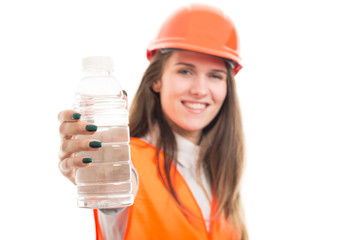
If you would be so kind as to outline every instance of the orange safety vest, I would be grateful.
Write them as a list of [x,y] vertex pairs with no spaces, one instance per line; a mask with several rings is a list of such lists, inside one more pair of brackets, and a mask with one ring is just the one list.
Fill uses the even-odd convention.
[[[192,214],[185,215],[171,195],[164,186],[157,169],[156,156],[156,148],[140,139],[136,138],[131,138],[131,155],[133,164],[139,175],[139,188],[133,205],[129,209],[128,221],[124,239],[129,240],[165,239],[178,240],[190,239],[205,240],[215,240],[238,239],[239,234],[235,234],[228,222],[221,216],[215,218],[215,204],[214,197],[211,206],[211,212],[212,220],[210,224],[210,231],[207,231],[202,215],[201,210],[186,182],[177,170],[172,178],[174,186],[181,201]],[[94,210],[97,240],[103,240],[97,210]],[[160,164],[164,160],[162,152],[160,152],[159,160]]]

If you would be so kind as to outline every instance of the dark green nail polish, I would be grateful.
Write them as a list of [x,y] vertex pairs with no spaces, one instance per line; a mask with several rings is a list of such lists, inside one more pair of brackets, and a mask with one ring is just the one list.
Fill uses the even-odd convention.
[[86,125],[86,129],[87,131],[92,132],[97,131],[97,126],[95,125]]
[[84,163],[92,163],[92,158],[83,158],[82,161]]
[[75,120],[79,120],[81,116],[81,114],[77,113],[73,113],[72,115],[72,119]]
[[93,148],[100,148],[102,145],[102,143],[97,141],[93,141],[89,143],[89,146]]
[[124,96],[127,96],[127,92],[124,90],[121,91],[126,95]]

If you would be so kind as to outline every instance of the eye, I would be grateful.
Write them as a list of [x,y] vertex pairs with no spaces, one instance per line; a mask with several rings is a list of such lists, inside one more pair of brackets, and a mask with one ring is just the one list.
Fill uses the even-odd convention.
[[186,69],[181,69],[177,72],[183,75],[187,75],[191,74],[191,71]]
[[210,77],[213,78],[221,80],[225,78],[222,74],[210,74]]

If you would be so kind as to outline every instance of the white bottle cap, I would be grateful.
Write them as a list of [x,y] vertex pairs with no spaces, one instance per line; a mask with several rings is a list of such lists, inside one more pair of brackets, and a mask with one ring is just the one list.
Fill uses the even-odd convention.
[[82,60],[83,71],[90,70],[102,70],[113,71],[113,61],[111,57],[103,56],[90,56],[92,57],[87,57]]

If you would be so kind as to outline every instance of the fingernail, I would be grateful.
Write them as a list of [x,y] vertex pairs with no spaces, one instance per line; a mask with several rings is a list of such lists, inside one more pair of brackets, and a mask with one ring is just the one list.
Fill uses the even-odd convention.
[[127,96],[127,92],[124,90],[121,91],[126,95],[124,96]]
[[82,161],[84,163],[92,163],[92,158],[83,158]]
[[95,125],[86,125],[86,129],[87,131],[92,132],[97,131],[97,126]]
[[81,116],[81,114],[77,113],[73,113],[72,115],[72,119],[75,120],[79,120]]
[[89,143],[89,146],[93,148],[100,148],[102,145],[102,143],[97,141],[93,141]]

